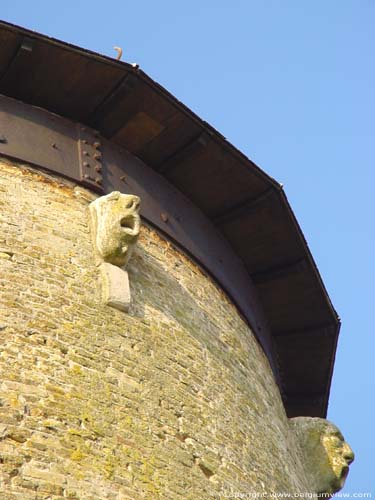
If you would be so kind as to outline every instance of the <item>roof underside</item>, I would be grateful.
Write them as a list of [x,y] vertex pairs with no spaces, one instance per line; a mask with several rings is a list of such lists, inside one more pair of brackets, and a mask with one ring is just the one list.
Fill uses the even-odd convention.
[[103,136],[119,144],[165,177],[199,207],[223,234],[244,263],[257,289],[266,314],[274,341],[283,382],[284,399],[289,415],[326,415],[330,385],[339,327],[339,320],[328,296],[301,231],[280,185],[230,144],[215,130],[199,118],[138,68],[43,36],[6,23],[0,23],[0,93],[30,104],[41,107],[70,119],[84,123],[100,131]]

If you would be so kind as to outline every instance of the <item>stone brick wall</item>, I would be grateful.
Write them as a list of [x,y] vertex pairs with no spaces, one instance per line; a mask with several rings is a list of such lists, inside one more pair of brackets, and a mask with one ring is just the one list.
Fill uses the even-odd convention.
[[0,464],[1,500],[139,500],[144,499],[189,500],[230,498],[231,493],[262,493],[307,491],[305,477],[278,391],[267,360],[248,327],[221,290],[193,263],[153,230],[144,226],[129,268],[133,304],[128,315],[100,303],[100,286],[88,225],[87,207],[96,195],[67,181],[0,159]]

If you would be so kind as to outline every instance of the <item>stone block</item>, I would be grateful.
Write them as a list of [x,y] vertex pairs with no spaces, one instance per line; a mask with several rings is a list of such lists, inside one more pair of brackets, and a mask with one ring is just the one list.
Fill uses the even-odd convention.
[[129,280],[127,271],[111,264],[105,262],[100,265],[100,269],[102,280],[102,297],[103,303],[121,311],[127,312],[129,308],[131,300],[130,293]]

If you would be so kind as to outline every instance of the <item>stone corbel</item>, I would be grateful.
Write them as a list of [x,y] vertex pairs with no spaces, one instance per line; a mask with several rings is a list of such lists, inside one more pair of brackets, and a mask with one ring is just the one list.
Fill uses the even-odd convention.
[[140,198],[134,195],[124,194],[116,191],[98,198],[89,205],[92,233],[97,264],[100,268],[102,283],[102,297],[103,303],[122,311],[128,311],[131,299],[128,274],[126,268],[138,238],[140,230],[140,218],[139,214]]

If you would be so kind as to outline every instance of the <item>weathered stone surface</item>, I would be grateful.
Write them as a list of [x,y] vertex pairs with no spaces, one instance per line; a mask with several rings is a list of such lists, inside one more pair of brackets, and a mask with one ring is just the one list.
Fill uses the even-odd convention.
[[292,427],[295,432],[303,454],[306,471],[310,479],[310,483],[312,491],[318,494],[325,494],[324,498],[328,498],[328,495],[332,495],[338,491],[343,487],[349,471],[349,466],[354,459],[354,454],[338,428],[332,423],[322,418],[304,417],[298,417],[290,420]]
[[102,295],[103,303],[122,311],[127,312],[131,301],[128,274],[123,268],[128,263],[139,235],[140,227],[140,218],[139,214],[140,198],[133,195],[122,194],[116,191],[98,198],[90,203],[89,208],[91,219],[91,231],[98,259],[100,263]]
[[131,300],[128,275],[127,271],[111,264],[107,263],[103,263],[100,265],[102,289],[102,297],[103,303],[122,311],[127,312],[129,308]]
[[286,415],[267,360],[250,330],[226,296],[198,267],[150,228],[143,227],[128,268],[134,304],[127,315],[101,304],[98,275],[87,218],[87,207],[97,196],[72,183],[0,160],[0,247],[12,251],[12,260],[0,259],[0,403],[1,438],[0,443],[0,491],[5,499],[28,500],[200,500],[228,498],[228,493],[269,495],[278,492],[302,493],[310,490],[302,455]]
[[128,263],[139,235],[140,227],[140,218],[139,214],[140,202],[140,198],[134,195],[122,194],[117,190],[107,195],[101,196],[94,201],[89,205],[92,223],[93,238],[98,255],[103,261],[118,266],[124,266]]

